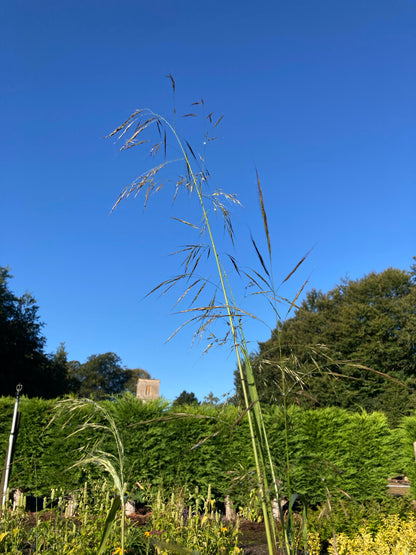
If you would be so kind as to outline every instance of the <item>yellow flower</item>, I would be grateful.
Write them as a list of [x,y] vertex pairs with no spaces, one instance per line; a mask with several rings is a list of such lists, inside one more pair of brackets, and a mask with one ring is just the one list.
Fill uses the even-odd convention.
[[120,555],[122,553],[122,549],[123,548],[119,547],[111,554],[114,555]]
[[223,526],[221,529],[221,532],[225,533],[226,531],[227,533],[227,527]]
[[144,534],[145,537],[149,537],[150,536],[150,532],[148,531],[147,530]]

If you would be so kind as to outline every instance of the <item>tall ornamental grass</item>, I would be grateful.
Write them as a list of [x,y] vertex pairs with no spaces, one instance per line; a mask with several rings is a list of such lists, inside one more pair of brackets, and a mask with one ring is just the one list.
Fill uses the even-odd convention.
[[[75,427],[68,437],[91,433],[95,436],[93,441],[90,440],[80,446],[78,458],[69,470],[81,466],[93,466],[102,468],[112,481],[115,492],[104,525],[101,540],[96,555],[101,555],[104,551],[119,512],[121,515],[120,554],[124,555],[125,545],[125,534],[126,520],[125,509],[127,485],[125,474],[125,465],[124,446],[115,420],[103,405],[88,399],[76,399],[70,398],[59,401],[54,419],[62,415],[66,418],[63,427],[71,431],[74,418],[81,416],[82,424]],[[104,442],[111,437],[115,450],[115,454],[106,449]]]
[[[261,266],[261,271],[247,272],[241,269],[233,256],[220,252],[216,218],[220,215],[222,222],[221,237],[225,229],[232,245],[235,239],[230,210],[230,206],[239,204],[237,196],[218,189],[210,190],[210,176],[205,165],[205,147],[214,137],[215,129],[222,119],[209,114],[205,119],[211,123],[210,131],[205,134],[203,144],[203,154],[198,154],[186,139],[181,138],[175,124],[163,116],[148,109],[138,109],[109,135],[123,141],[121,151],[150,142],[152,157],[161,157],[161,160],[123,189],[116,202],[113,209],[123,200],[142,194],[145,208],[153,195],[169,188],[173,202],[184,192],[199,209],[201,219],[197,224],[185,218],[174,218],[198,237],[179,251],[183,256],[181,273],[160,283],[153,291],[166,293],[179,284],[183,286],[176,303],[190,302],[181,312],[187,317],[181,328],[187,324],[196,324],[195,337],[208,336],[209,342],[207,348],[229,341],[234,349],[249,424],[251,443],[266,531],[269,553],[275,553],[277,548],[277,532],[272,513],[271,497],[279,498],[278,482],[270,451],[269,442],[250,358],[245,332],[245,321],[249,315],[237,303],[232,284],[233,277],[245,275],[261,294],[267,297],[278,318],[277,305],[279,301],[274,284],[271,260],[272,256],[271,243],[261,185],[257,174],[257,184],[260,206],[267,243],[268,258],[263,257],[253,238],[252,242]],[[293,540],[291,531],[292,509],[293,504],[290,480],[290,462],[288,458],[288,426],[285,421],[285,439],[287,446],[285,460],[286,482],[290,500],[287,527],[283,527],[279,543],[289,553],[293,553]],[[284,419],[287,413],[286,400],[289,386],[286,378],[288,371],[282,360],[280,366]],[[213,280],[205,264],[207,259],[211,261],[216,271],[217,279]],[[179,168],[172,183],[170,168],[173,163]],[[223,324],[224,333],[220,335],[214,330],[216,324]],[[303,258],[286,279],[290,277],[303,261]],[[169,159],[170,152],[175,150],[175,159]],[[202,100],[193,104],[205,108]],[[175,82],[170,75],[171,81],[175,93]],[[186,117],[194,117],[195,113],[188,113]],[[173,121],[177,120],[175,111]]]

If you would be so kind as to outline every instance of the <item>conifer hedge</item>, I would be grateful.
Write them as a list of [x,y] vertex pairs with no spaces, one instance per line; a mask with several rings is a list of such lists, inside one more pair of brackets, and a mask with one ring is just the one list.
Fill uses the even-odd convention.
[[[229,494],[237,503],[244,503],[256,482],[247,422],[242,410],[228,405],[218,407],[209,405],[172,407],[164,400],[153,401],[145,404],[130,394],[111,401],[103,401],[117,423],[124,443],[127,474],[132,496],[137,483],[159,485],[170,488],[176,485],[199,486],[203,491],[209,483],[218,500]],[[288,417],[291,432],[289,438],[289,469],[293,487],[311,506],[323,501],[329,496],[350,496],[358,500],[381,498],[385,495],[387,477],[404,472],[416,482],[413,442],[416,438],[416,415],[404,419],[398,429],[390,429],[384,413],[354,413],[335,407],[313,410],[290,407]],[[88,434],[69,436],[81,423],[79,416],[69,422],[65,414],[51,422],[57,401],[22,397],[20,404],[21,419],[9,487],[22,487],[36,495],[47,494],[52,487],[71,491],[81,486],[87,478],[99,476],[100,471],[97,467],[68,469],[97,439],[90,430]],[[282,410],[278,407],[265,408],[265,416],[277,475],[284,491],[287,473]],[[2,397],[0,401],[0,451],[5,460],[13,409],[14,399]],[[111,452],[111,438],[104,438],[104,449]]]

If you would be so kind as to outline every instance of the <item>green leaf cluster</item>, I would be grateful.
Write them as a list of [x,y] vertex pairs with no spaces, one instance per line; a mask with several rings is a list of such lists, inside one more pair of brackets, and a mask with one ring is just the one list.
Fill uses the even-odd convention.
[[[416,285],[413,272],[390,268],[380,273],[371,273],[358,280],[344,280],[338,286],[326,293],[315,290],[309,292],[293,317],[281,322],[268,341],[259,344],[259,349],[251,358],[262,402],[282,404],[281,365],[290,384],[288,394],[289,402],[306,407],[336,406],[353,410],[384,411],[392,423],[397,423],[401,417],[410,413],[416,406]],[[237,393],[242,398],[241,388],[236,378]]]

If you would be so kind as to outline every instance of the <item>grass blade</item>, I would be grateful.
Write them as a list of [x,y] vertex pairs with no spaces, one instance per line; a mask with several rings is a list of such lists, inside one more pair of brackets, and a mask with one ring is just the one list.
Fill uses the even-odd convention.
[[312,252],[313,248],[307,252],[297,264],[293,270],[289,273],[283,281],[282,284],[286,282],[297,270],[306,259],[309,255]]
[[251,235],[251,240],[254,246],[255,250],[257,254],[261,264],[265,272],[270,279],[270,275],[267,269],[262,256],[255,242],[253,237]]
[[269,255],[270,260],[271,258],[271,253],[272,255],[270,236],[268,226],[267,217],[265,209],[262,191],[260,180],[258,172],[256,167],[257,186],[258,186],[259,199],[263,221],[264,228],[267,240]]
[[117,513],[121,506],[121,501],[120,496],[116,495],[113,500],[112,505],[108,514],[105,522],[102,536],[100,545],[97,551],[97,555],[101,555],[105,550],[105,546],[110,534],[117,515]]

